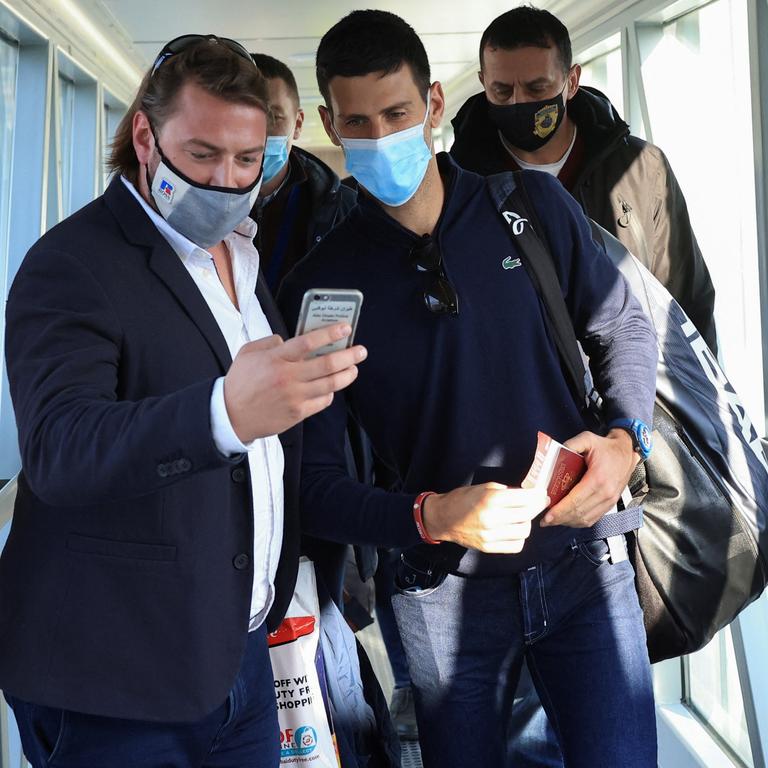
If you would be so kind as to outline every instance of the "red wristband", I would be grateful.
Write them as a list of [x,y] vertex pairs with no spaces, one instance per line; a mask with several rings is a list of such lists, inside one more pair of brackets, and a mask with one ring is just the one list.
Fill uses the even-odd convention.
[[432,538],[427,532],[423,521],[422,512],[422,507],[426,498],[437,493],[432,491],[427,491],[419,494],[416,498],[413,507],[413,518],[419,534],[423,542],[432,545],[440,544],[441,542]]

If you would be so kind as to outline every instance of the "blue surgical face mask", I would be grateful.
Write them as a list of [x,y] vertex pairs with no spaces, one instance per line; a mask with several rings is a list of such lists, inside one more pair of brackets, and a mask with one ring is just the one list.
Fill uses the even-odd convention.
[[358,139],[342,137],[333,129],[342,146],[345,155],[346,169],[367,191],[385,205],[396,207],[403,205],[412,198],[423,181],[432,153],[431,147],[424,140],[424,129],[430,113],[428,92],[426,113],[423,121],[419,124],[378,139]]
[[289,154],[288,147],[289,136],[271,136],[267,137],[264,155],[263,168],[263,182],[267,183],[273,179],[287,163]]

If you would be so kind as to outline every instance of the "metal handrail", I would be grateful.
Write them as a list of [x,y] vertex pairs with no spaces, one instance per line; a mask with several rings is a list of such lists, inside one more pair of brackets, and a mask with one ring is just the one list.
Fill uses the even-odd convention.
[[8,707],[4,698],[0,694],[0,768],[10,768],[10,752],[8,728],[9,726],[9,716]]
[[12,518],[17,486],[17,477],[15,476],[0,489],[0,529],[2,529]]
[[[10,768],[9,721],[9,712],[5,701],[0,693],[0,768]],[[0,531],[12,518],[17,487],[17,478],[14,477],[0,489]],[[28,765],[23,756],[19,762],[22,768]]]

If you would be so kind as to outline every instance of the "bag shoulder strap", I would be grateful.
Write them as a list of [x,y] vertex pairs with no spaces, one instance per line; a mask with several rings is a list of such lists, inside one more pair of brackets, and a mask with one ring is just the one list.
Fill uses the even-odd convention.
[[[567,378],[578,403],[582,403],[586,412],[599,420],[599,396],[591,384],[591,378],[584,365],[578,342],[555,268],[550,249],[546,243],[544,231],[524,184],[522,172],[517,171],[486,177],[490,192],[499,211],[510,226],[510,234],[520,253],[529,276],[544,305],[549,325]],[[639,502],[626,500],[624,509],[603,516],[590,530],[590,538],[607,538],[639,528],[642,524],[642,507]]]
[[[510,235],[521,254],[527,272],[544,305],[550,329],[570,386],[578,402],[590,410],[586,381],[587,375],[567,305],[563,297],[560,283],[549,248],[544,239],[544,230],[528,195],[521,171],[516,171],[487,177],[488,186],[497,208],[510,226]],[[590,400],[593,390],[589,386]]]

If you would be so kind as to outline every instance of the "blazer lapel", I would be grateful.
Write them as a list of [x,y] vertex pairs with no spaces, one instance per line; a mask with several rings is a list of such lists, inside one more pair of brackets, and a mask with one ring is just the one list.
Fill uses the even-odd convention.
[[208,342],[217,358],[224,373],[230,367],[232,360],[226,341],[210,309],[195,283],[175,252],[165,242],[154,247],[149,259],[149,267],[166,285],[182,306]]
[[273,332],[281,336],[284,340],[288,338],[288,332],[281,314],[278,309],[261,271],[260,270],[256,288],[256,295]]
[[206,339],[225,373],[232,363],[230,352],[222,333],[207,303],[179,258],[117,175],[111,182],[104,195],[106,203],[121,226],[127,241],[150,248],[149,267],[167,287]]

